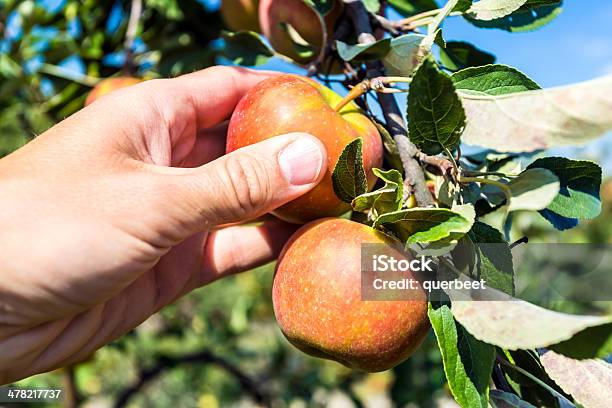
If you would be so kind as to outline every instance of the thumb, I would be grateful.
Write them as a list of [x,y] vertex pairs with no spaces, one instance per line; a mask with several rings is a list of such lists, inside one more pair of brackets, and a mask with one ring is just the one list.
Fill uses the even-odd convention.
[[271,211],[311,190],[323,177],[327,170],[328,162],[325,148],[317,138],[303,133],[293,133],[274,137],[252,145],[244,147],[195,169],[183,174],[180,181],[175,184],[173,198],[174,218],[183,225],[193,226],[196,230],[208,226],[246,221]]

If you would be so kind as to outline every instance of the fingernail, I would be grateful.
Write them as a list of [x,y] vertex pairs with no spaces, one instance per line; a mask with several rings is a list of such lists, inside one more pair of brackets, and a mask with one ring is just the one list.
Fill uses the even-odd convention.
[[312,183],[316,181],[321,171],[323,157],[320,146],[309,137],[302,137],[286,147],[280,152],[278,160],[283,175],[287,181],[294,185],[303,185]]

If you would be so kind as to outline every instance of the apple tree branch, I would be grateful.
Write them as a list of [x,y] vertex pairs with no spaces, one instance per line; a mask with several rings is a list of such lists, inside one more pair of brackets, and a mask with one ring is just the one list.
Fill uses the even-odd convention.
[[[406,125],[401,111],[393,94],[379,93],[378,98],[387,127],[397,146],[405,173],[405,190],[410,194],[414,195],[418,205],[422,207],[434,206],[434,200],[427,186],[422,168],[417,158],[421,152],[409,139]],[[343,0],[345,5],[348,17],[351,21],[359,42],[364,45],[376,41],[368,12],[361,0]],[[368,78],[385,77],[385,69],[381,61],[371,61],[366,64]]]

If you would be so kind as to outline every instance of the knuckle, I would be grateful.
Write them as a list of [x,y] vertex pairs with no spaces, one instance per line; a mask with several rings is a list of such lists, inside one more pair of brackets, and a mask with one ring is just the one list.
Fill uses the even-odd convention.
[[252,156],[229,156],[225,162],[225,168],[232,197],[229,198],[236,204],[233,208],[237,213],[234,215],[239,218],[244,218],[254,216],[269,199],[271,190],[270,183],[266,166],[264,162]]

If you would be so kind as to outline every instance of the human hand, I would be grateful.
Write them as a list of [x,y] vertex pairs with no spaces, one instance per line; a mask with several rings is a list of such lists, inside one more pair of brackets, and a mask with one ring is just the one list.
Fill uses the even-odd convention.
[[272,260],[296,227],[270,218],[255,225],[220,226],[252,220],[312,189],[324,175],[327,161],[325,150],[316,138],[300,133],[278,136],[224,156],[226,122],[243,93],[272,74],[235,68],[216,67],[173,79],[154,80],[112,93],[57,125],[21,149],[0,160],[0,226],[0,349],[12,351],[0,354],[0,384],[75,362],[141,323],[160,308],[193,289],[231,273],[246,270]]

